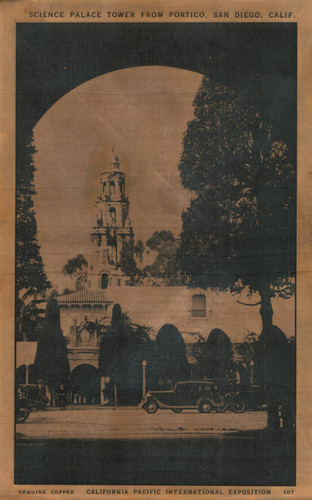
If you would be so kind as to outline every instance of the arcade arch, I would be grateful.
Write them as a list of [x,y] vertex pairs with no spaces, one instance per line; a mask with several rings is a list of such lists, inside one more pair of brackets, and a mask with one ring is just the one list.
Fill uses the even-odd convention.
[[97,405],[100,404],[100,391],[101,387],[99,370],[94,366],[88,363],[89,364],[81,364],[75,367],[71,372],[69,379],[69,401],[71,404],[88,405],[93,404]]

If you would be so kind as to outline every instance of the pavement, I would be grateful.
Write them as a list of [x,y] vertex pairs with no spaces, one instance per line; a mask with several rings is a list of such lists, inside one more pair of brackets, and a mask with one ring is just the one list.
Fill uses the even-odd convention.
[[240,415],[231,412],[202,414],[195,410],[184,410],[181,414],[176,414],[169,410],[160,410],[154,414],[147,414],[142,408],[134,407],[105,408],[101,407],[79,407],[80,412],[76,408],[58,409],[54,408],[32,412],[27,421],[16,425],[16,432],[17,438],[35,439],[142,439],[208,437],[212,435],[227,434],[231,435],[244,431],[258,431],[266,428],[267,422],[267,411],[246,411]]
[[17,435],[15,451],[15,484],[50,485],[133,485],[230,485],[247,486],[251,484],[258,486],[291,486],[295,485],[296,461],[296,444],[295,435],[287,433],[276,436],[265,430],[267,419],[266,411],[247,411],[242,414],[235,414],[231,412],[203,414],[191,410],[178,414],[165,410],[149,415],[143,409],[135,407],[106,408],[100,407],[76,407],[64,410],[52,408],[42,411],[32,412],[26,422],[16,426]]

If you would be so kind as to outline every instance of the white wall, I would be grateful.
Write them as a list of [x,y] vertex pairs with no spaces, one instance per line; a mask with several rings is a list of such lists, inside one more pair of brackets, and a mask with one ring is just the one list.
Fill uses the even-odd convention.
[[[241,342],[248,331],[261,332],[261,320],[259,306],[249,307],[237,303],[238,296],[233,296],[228,293],[203,292],[202,290],[188,289],[184,287],[152,287],[144,286],[138,287],[123,286],[119,287],[107,287],[107,300],[120,303],[123,311],[129,313],[131,319],[135,322],[153,327],[155,334],[164,323],[172,323],[182,332],[201,332],[206,338],[212,328],[221,328],[227,333],[233,342]],[[283,330],[288,337],[294,335],[294,299],[287,300],[273,299],[273,307],[274,313],[273,322]],[[193,318],[191,314],[192,302],[192,295],[197,293],[205,293],[207,314],[205,318]],[[255,298],[251,302],[257,302],[259,298]]]

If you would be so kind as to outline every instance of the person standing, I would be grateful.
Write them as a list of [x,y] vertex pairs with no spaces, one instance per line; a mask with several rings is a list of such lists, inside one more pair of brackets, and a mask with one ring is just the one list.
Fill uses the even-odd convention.
[[58,396],[59,404],[61,408],[65,409],[66,405],[66,392],[64,384],[61,384],[61,385],[58,392]]

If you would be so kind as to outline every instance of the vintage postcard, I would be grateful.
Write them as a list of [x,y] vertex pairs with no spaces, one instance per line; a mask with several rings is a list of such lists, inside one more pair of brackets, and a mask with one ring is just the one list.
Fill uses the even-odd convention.
[[310,292],[311,288],[310,173],[312,9],[309,2],[214,2],[83,1],[18,1],[1,3],[1,207],[2,345],[1,353],[2,411],[1,498],[162,498],[311,498],[310,421]]

